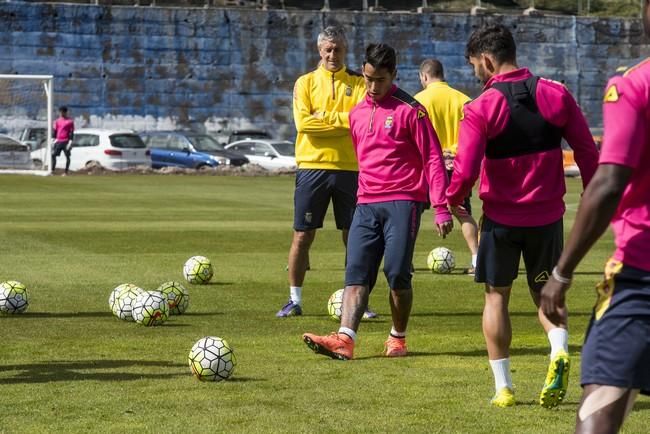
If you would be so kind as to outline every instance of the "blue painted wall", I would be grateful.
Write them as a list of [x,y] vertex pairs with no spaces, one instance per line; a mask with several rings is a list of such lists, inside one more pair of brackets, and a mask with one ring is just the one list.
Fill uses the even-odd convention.
[[464,59],[464,45],[471,31],[484,22],[501,22],[511,27],[517,41],[520,65],[528,66],[536,73],[565,83],[574,93],[593,125],[600,125],[600,103],[606,78],[618,67],[650,54],[639,20],[584,18],[559,16],[545,17],[499,16],[474,17],[466,15],[440,14],[285,11],[270,11],[188,8],[122,7],[57,4],[1,3],[0,9],[0,73],[51,74],[55,75],[55,105],[65,104],[71,107],[79,125],[152,129],[194,125],[211,130],[255,124],[284,137],[292,136],[291,93],[295,78],[317,65],[316,37],[322,26],[336,21],[347,28],[350,48],[348,64],[357,70],[366,44],[377,41],[390,42],[399,52],[399,85],[413,94],[419,90],[417,67],[425,57],[438,57],[446,65],[448,82],[475,97],[481,89]]

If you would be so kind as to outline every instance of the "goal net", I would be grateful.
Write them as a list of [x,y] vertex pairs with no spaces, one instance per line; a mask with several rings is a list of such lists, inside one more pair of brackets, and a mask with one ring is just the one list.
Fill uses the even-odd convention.
[[53,77],[49,75],[0,75],[0,173],[15,173],[45,175],[51,173],[51,142],[53,118]]

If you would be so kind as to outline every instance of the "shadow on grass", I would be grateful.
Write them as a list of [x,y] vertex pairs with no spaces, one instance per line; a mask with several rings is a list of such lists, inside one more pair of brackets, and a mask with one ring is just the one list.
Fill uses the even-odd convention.
[[219,312],[186,312],[181,315],[177,315],[180,317],[191,316],[214,316],[223,315],[223,313]]
[[[449,312],[427,312],[411,313],[410,317],[482,317],[482,308],[475,311]],[[536,311],[531,311],[529,312],[510,312],[510,317],[532,317],[537,318],[538,315]],[[593,313],[591,312],[570,312],[568,317],[590,317]]]
[[193,287],[195,286],[197,287],[216,286],[223,286],[232,285],[236,282],[214,282],[212,281],[207,283],[201,284],[194,284]]
[[[164,379],[189,375],[186,364],[161,361],[124,360],[90,360],[86,361],[53,361],[34,364],[12,365],[0,366],[0,373],[5,373],[13,371],[18,371],[12,378],[0,378],[0,384],[24,384],[69,381],[130,381],[144,379]],[[113,370],[121,368],[131,368],[143,367],[147,368],[148,373],[114,372],[98,372],[102,370]],[[185,373],[178,372],[182,367]]]
[[633,411],[643,411],[650,410],[650,401],[638,401],[638,399],[633,408]]
[[14,315],[14,317],[19,318],[73,318],[108,317],[113,316],[112,312],[108,311],[104,311],[100,312],[26,312],[22,314],[18,315]]
[[[433,357],[446,356],[469,357],[476,357],[487,358],[487,350],[483,348],[462,351],[438,352],[424,351],[413,351],[409,350],[407,358],[414,357]],[[531,347],[527,348],[510,348],[510,356],[534,355],[548,356],[549,352],[549,347]],[[569,345],[569,353],[578,353],[582,350],[582,345]],[[362,357],[355,357],[355,360],[360,360],[382,358],[386,358],[380,354],[370,356]],[[650,407],[650,401],[648,404]]]

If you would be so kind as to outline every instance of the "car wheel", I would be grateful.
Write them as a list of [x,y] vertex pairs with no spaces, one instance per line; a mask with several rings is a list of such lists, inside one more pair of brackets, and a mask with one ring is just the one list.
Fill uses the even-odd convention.
[[43,164],[43,162],[39,159],[33,159],[32,162],[32,166],[34,169],[38,169],[42,168]]
[[103,167],[100,162],[95,160],[90,160],[92,161],[87,161],[85,164],[85,168],[88,169],[99,168],[99,169],[103,168]]

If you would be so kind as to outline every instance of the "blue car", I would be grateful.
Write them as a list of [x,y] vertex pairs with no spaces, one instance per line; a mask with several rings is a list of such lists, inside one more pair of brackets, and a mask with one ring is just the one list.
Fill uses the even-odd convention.
[[152,168],[178,167],[199,169],[205,167],[216,167],[221,165],[230,166],[240,166],[250,162],[243,154],[227,150],[212,137],[205,134],[181,131],[157,131],[140,133],[143,140],[151,152]]

